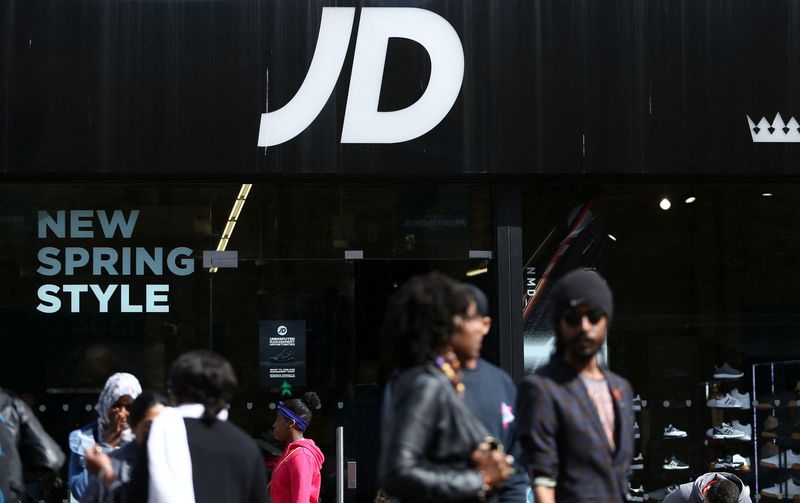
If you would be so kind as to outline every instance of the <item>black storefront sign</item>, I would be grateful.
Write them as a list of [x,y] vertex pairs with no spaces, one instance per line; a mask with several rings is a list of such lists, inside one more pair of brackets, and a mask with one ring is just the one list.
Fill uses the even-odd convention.
[[[619,0],[568,3],[560,0],[354,2],[255,0],[188,2],[162,2],[86,0],[79,10],[69,3],[38,0],[10,0],[0,5],[0,20],[5,28],[0,69],[2,102],[0,175],[15,177],[91,174],[106,176],[329,174],[411,176],[483,173],[518,174],[628,174],[797,175],[800,171],[800,136],[783,132],[800,113],[798,102],[800,11],[792,0],[706,2]],[[392,8],[427,11],[442,21],[432,31],[444,33],[451,27],[463,50],[463,77],[452,104],[435,127],[418,137],[397,143],[353,143],[371,130],[366,113],[398,112],[417,103],[433,80],[443,83],[457,78],[458,65],[444,67],[425,31],[406,34],[417,22],[391,27]],[[277,111],[290,103],[305,83],[319,87],[310,122],[299,134],[266,149],[258,146],[262,113]],[[316,73],[308,71],[318,49],[324,10],[343,15],[332,31],[339,45],[323,42],[341,62]],[[369,50],[370,42],[388,37],[385,64],[376,82],[373,76],[382,63]],[[776,133],[787,141],[768,142],[762,137],[779,112]],[[376,110],[357,107],[371,103],[357,91],[372,92]],[[348,119],[362,130],[362,136],[347,133]]]
[[259,324],[259,386],[275,389],[280,389],[283,396],[292,396],[287,393],[293,388],[306,386],[306,369],[307,365],[306,346],[306,322],[302,320],[261,320]]

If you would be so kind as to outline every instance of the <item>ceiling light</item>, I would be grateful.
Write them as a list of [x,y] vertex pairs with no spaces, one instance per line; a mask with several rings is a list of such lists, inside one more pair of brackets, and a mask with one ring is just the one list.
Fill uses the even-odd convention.
[[[252,186],[252,184],[242,184],[239,193],[236,198],[217,246],[216,251],[225,251],[245,202]],[[217,267],[211,267],[209,270],[210,273],[216,273],[218,269]]]
[[475,269],[467,271],[466,274],[467,277],[473,277],[479,275],[484,274],[488,272],[488,268],[478,268],[480,269]]
[[689,196],[685,201],[686,204],[690,204],[696,201],[696,197],[693,196]]
[[774,194],[770,192],[769,192],[762,193],[762,196],[765,197],[772,197],[773,195]]
[[659,205],[662,210],[666,210],[670,209],[671,205],[671,203],[668,198],[664,197],[660,202]]
[[614,235],[610,234],[608,234],[608,237],[612,240],[616,242],[617,240],[617,239]]

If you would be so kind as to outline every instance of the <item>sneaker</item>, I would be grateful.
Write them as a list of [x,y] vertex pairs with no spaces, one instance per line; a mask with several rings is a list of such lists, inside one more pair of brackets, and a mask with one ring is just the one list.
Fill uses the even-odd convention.
[[750,396],[750,392],[743,394],[739,393],[738,388],[731,391],[730,394],[733,398],[740,402],[742,409],[749,409],[751,404]]
[[681,461],[674,456],[669,457],[664,460],[663,468],[666,470],[684,470],[689,468],[689,465]]
[[729,392],[724,395],[715,397],[707,401],[707,406],[713,408],[742,408],[742,404],[736,399],[731,396]]
[[736,437],[740,440],[745,441],[752,441],[752,425],[745,425],[741,424],[738,420],[734,420],[731,424],[732,428],[745,434],[743,437]]
[[775,443],[767,442],[762,445],[760,454],[759,458],[764,459],[773,456],[777,455],[781,452],[779,448]]
[[629,482],[628,487],[628,493],[626,496],[627,501],[640,502],[645,501],[645,494],[643,486],[641,486],[638,488],[633,488]]
[[767,457],[762,458],[759,462],[759,466],[766,468],[775,468],[773,469],[781,468],[785,466],[785,453],[778,453],[778,454]]
[[730,424],[724,422],[719,425],[712,428],[713,431],[712,438],[717,439],[727,439],[740,438],[744,436],[744,432],[732,428]]
[[786,494],[787,498],[790,498],[796,501],[800,496],[800,485],[796,484],[793,478],[790,477],[786,484]]
[[738,457],[743,459],[739,461],[734,460],[732,455],[727,455],[721,458],[717,458],[711,465],[712,470],[737,469],[744,464],[743,458],[740,456]]
[[637,421],[636,423],[635,421],[634,430],[634,437],[635,439],[639,439],[641,435],[640,434],[640,428]]
[[741,471],[750,471],[750,458],[742,456],[738,454],[733,454],[732,461],[734,465],[734,469]]
[[644,459],[642,454],[640,453],[632,459],[631,469],[634,470],[642,470],[644,467],[644,462],[643,464]]
[[269,361],[276,363],[282,363],[291,362],[295,360],[294,354],[293,350],[287,348],[283,350],[277,354],[269,357]]
[[732,367],[729,364],[725,363],[722,366],[718,367],[715,364],[713,377],[716,379],[737,379],[743,377],[744,373]]
[[653,500],[662,501],[668,497],[669,495],[678,490],[679,485],[672,485],[667,487],[660,489],[652,491],[645,495],[645,500]]
[[785,462],[784,466],[794,470],[800,470],[800,453],[793,450],[787,450],[784,454],[785,456],[784,460]]
[[671,423],[668,426],[664,428],[663,436],[667,439],[681,438],[685,438],[688,436],[687,432],[674,427]]
[[797,427],[789,423],[780,424],[777,428],[762,431],[761,436],[767,438],[779,438],[784,439],[795,438],[800,435],[800,432]]
[[761,489],[761,495],[767,498],[783,499],[783,490],[781,489],[782,483],[779,483],[775,485],[768,488]]

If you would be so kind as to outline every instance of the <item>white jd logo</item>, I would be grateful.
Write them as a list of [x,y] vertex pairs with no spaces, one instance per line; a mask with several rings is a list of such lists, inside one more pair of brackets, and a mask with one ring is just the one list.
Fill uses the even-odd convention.
[[[458,35],[449,23],[437,14],[419,8],[362,8],[355,50],[341,139],[341,143],[397,143],[417,138],[434,128],[450,111],[460,91],[464,69],[464,54]],[[257,146],[266,147],[281,144],[295,137],[308,127],[324,107],[336,84],[346,56],[355,15],[355,8],[323,7],[320,31],[314,55],[305,79],[294,97],[282,108],[262,114]],[[410,39],[422,45],[428,53],[431,61],[431,71],[428,86],[419,100],[405,109],[388,112],[378,112],[378,105],[388,42],[392,37]]]

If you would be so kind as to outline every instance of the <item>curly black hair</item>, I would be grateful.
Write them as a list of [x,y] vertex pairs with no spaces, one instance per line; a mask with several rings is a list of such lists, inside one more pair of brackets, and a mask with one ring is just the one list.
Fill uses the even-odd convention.
[[453,317],[466,314],[472,299],[458,282],[436,271],[412,277],[391,296],[381,329],[381,338],[383,347],[384,361],[388,368],[406,368],[432,361],[442,349],[448,345],[453,332]]
[[227,360],[218,354],[203,350],[195,350],[182,354],[172,365],[169,372],[168,381],[171,393],[182,402],[190,402],[203,404],[205,408],[202,420],[208,424],[213,423],[217,415],[226,405],[231,398],[238,384],[236,376],[232,366]]

